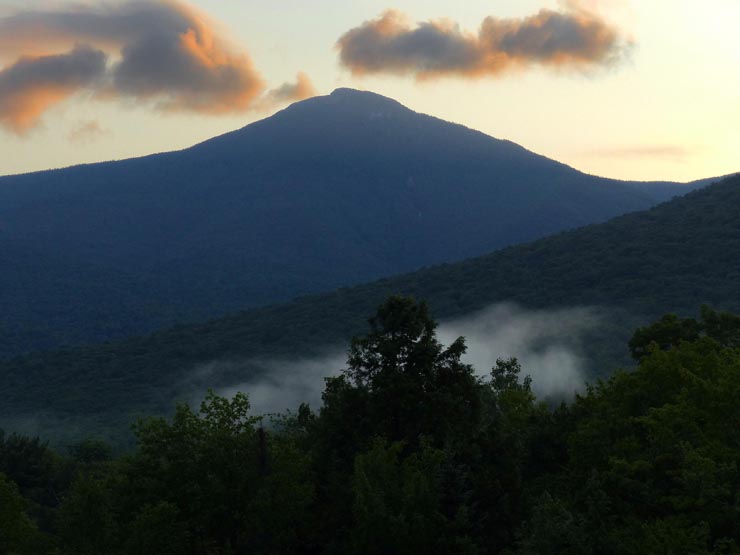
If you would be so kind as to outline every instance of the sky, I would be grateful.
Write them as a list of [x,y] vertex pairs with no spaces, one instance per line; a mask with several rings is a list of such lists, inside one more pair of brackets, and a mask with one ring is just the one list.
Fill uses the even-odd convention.
[[370,90],[396,99],[412,109],[477,129],[593,174],[621,179],[686,181],[740,171],[740,47],[736,39],[740,23],[739,0],[470,0],[454,2],[447,0],[283,0],[276,2],[245,0],[124,0],[118,1],[0,0],[0,175],[18,173],[180,149],[263,118],[295,101],[343,87]]

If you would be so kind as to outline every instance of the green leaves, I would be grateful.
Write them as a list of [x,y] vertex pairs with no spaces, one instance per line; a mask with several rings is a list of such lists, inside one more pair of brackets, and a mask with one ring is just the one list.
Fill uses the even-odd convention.
[[720,348],[735,348],[740,347],[740,316],[724,312],[716,312],[706,305],[702,305],[701,310],[701,317],[700,321],[690,318],[681,319],[674,314],[666,314],[658,321],[648,326],[640,328],[635,332],[629,343],[630,351],[634,359],[639,361],[646,357],[655,349],[668,350],[678,347],[682,343],[696,342],[701,336],[716,342],[716,346]]
[[[632,373],[618,372],[612,379],[593,388],[574,405],[575,428],[570,437],[570,463],[566,476],[576,492],[588,472],[599,471],[603,490],[612,503],[608,515],[610,522],[609,532],[619,547],[614,553],[635,553],[634,548],[646,553],[686,552],[710,553],[716,544],[732,545],[740,539],[737,514],[740,473],[740,445],[737,440],[740,409],[737,403],[740,393],[740,352],[718,341],[716,331],[712,331],[713,337],[695,337],[693,341],[685,339],[673,343],[669,350],[654,349],[642,359],[639,367]],[[676,320],[663,318],[656,329],[665,329],[664,323]],[[708,335],[710,329],[703,322],[701,330]]]
[[414,299],[396,296],[390,298],[378,308],[377,315],[370,320],[370,331],[366,336],[354,339],[349,351],[348,366],[343,378],[329,382],[324,400],[325,406],[321,414],[330,414],[334,407],[345,402],[340,398],[359,397],[348,410],[355,412],[359,409],[366,415],[364,432],[366,439],[379,436],[413,445],[424,435],[440,444],[467,436],[467,431],[477,429],[480,410],[480,385],[471,367],[461,361],[465,346],[462,337],[446,348],[436,339],[436,323],[431,319],[425,302],[417,303]]
[[57,530],[63,541],[66,553],[78,555],[97,555],[101,553],[114,553],[117,548],[121,530],[119,518],[116,512],[114,483],[110,477],[99,478],[89,475],[81,475],[73,484],[58,511]]
[[476,552],[473,541],[468,535],[467,509],[464,505],[457,506],[452,512],[446,512],[445,501],[450,492],[446,491],[445,474],[450,463],[448,454],[424,442],[415,453],[403,456],[404,447],[402,443],[389,443],[378,439],[370,450],[356,457],[352,482],[354,498],[353,511],[355,520],[350,541],[354,553],[379,554],[391,553],[402,554],[428,553],[433,554]]
[[[740,402],[740,351],[734,343],[737,318],[703,309],[698,328],[668,316],[647,330],[667,331],[668,343],[647,348],[638,367],[591,386],[571,404],[552,409],[536,399],[517,359],[498,360],[488,380],[479,380],[461,360],[465,345],[461,338],[447,348],[436,341],[435,324],[423,304],[396,296],[380,307],[367,335],[354,341],[346,373],[328,380],[318,416],[306,406],[268,423],[251,413],[247,394],[226,398],[209,391],[199,409],[180,404],[171,419],[151,418],[136,425],[139,447],[128,455],[111,461],[106,445],[91,440],[72,447],[73,459],[61,459],[37,441],[15,436],[0,439],[0,499],[0,553],[81,555],[346,553],[368,555],[419,553],[617,555],[683,553],[720,555],[740,552]],[[70,487],[62,478],[66,472],[77,476]],[[43,533],[54,531],[58,546]]]
[[27,503],[21,496],[16,485],[7,478],[4,474],[0,473],[0,554],[19,555],[39,555],[44,552],[44,544],[48,543],[28,516],[26,512]]
[[[127,473],[130,483],[140,485],[127,503],[139,507],[131,526],[140,547],[154,553],[163,533],[169,530],[190,549],[240,553],[244,552],[271,553],[271,549],[288,551],[300,542],[303,518],[313,495],[307,455],[298,449],[290,435],[275,435],[261,427],[262,418],[250,414],[250,404],[246,394],[240,393],[229,399],[209,391],[196,414],[188,405],[179,405],[171,422],[161,419],[152,419],[140,422],[136,430],[140,443],[139,451],[131,458]],[[165,527],[158,536],[151,528]]]

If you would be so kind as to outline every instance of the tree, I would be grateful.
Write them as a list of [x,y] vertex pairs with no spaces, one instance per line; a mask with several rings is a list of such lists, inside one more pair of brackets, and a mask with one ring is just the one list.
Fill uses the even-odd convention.
[[268,432],[261,426],[262,418],[251,415],[248,397],[240,392],[230,399],[209,392],[197,413],[186,405],[179,405],[171,422],[161,418],[145,420],[137,424],[136,431],[140,443],[138,452],[132,457],[127,472],[129,504],[137,509],[132,529],[143,552],[155,552],[162,534],[175,533],[178,543],[189,543],[189,551],[221,553],[277,553],[290,552],[301,543],[304,517],[313,494],[307,456],[295,447],[291,437]]
[[386,442],[398,451],[398,466],[403,467],[409,457],[419,456],[421,447],[443,450],[450,462],[442,490],[447,508],[445,515],[450,518],[466,503],[462,492],[467,491],[468,471],[466,464],[452,461],[455,447],[471,443],[481,428],[481,398],[484,387],[469,365],[461,361],[466,347],[461,337],[446,348],[436,338],[436,325],[425,304],[408,297],[390,297],[369,321],[370,329],[367,335],[353,339],[349,350],[347,368],[340,376],[328,379],[318,419],[312,425],[316,442],[314,460],[318,478],[318,501],[321,517],[317,522],[320,537],[342,536],[337,530],[356,530],[357,499],[347,487],[365,467],[357,459],[372,450],[377,441]]
[[449,454],[424,442],[416,452],[404,458],[402,442],[387,444],[384,440],[377,440],[370,450],[357,456],[352,480],[354,525],[351,534],[350,545],[353,553],[370,555],[392,553],[400,555],[420,553],[439,554],[475,554],[479,550],[469,535],[468,506],[458,504],[451,513],[445,508],[445,499],[448,494],[445,482],[446,468],[450,463]]
[[82,473],[75,481],[60,506],[57,515],[57,530],[65,545],[64,553],[71,555],[97,555],[103,553],[114,553],[117,548],[120,537],[119,532],[119,517],[116,513],[113,485],[107,477],[99,477]]
[[16,485],[0,472],[0,555],[40,555],[47,552],[50,547],[49,542],[40,533],[35,525],[28,516],[26,512],[26,502],[21,496]]
[[700,321],[693,318],[680,318],[674,314],[666,314],[658,321],[648,326],[638,328],[629,342],[630,351],[633,358],[639,361],[648,356],[653,349],[669,350],[676,347],[685,342],[692,343],[703,337],[714,340],[719,348],[735,348],[740,347],[740,316],[725,312],[718,312],[706,305],[702,305],[700,312]]
[[701,324],[692,318],[680,318],[674,314],[666,314],[658,321],[648,326],[640,328],[635,332],[629,343],[630,353],[635,360],[641,360],[650,354],[651,350],[655,348],[665,350],[676,347],[683,341],[691,342],[698,339],[702,330]]
[[126,542],[126,552],[132,555],[179,555],[187,552],[190,544],[187,529],[180,516],[178,508],[172,503],[163,501],[153,505],[145,505],[139,510],[134,519],[129,525]]
[[740,316],[726,312],[719,312],[715,311],[705,304],[701,308],[701,313],[702,327],[707,336],[718,342],[722,347],[735,348],[740,347]]
[[373,437],[380,436],[392,441],[403,441],[410,447],[416,445],[422,436],[433,440],[437,445],[462,440],[477,429],[480,415],[480,384],[471,367],[460,360],[466,349],[463,338],[459,338],[446,348],[436,338],[436,322],[430,317],[427,305],[411,298],[394,296],[388,299],[370,320],[370,331],[366,336],[354,339],[349,350],[348,367],[341,376],[328,380],[321,416],[325,421],[344,422],[344,432],[354,441],[362,441],[366,447]]
[[89,438],[70,445],[68,449],[69,453],[75,461],[84,465],[93,465],[99,463],[104,463],[112,460],[112,449],[108,444],[100,440]]
[[47,444],[36,437],[32,438],[13,433],[6,436],[0,429],[0,473],[4,473],[18,488],[19,492],[27,502],[27,512],[42,531],[49,532],[53,526],[53,513],[73,478],[69,465],[63,463],[61,457],[49,448]]
[[682,341],[667,351],[654,349],[633,372],[618,372],[608,381],[591,388],[573,407],[574,429],[569,438],[569,462],[565,478],[572,496],[577,496],[591,472],[599,472],[603,493],[608,497],[610,509],[600,517],[609,520],[609,533],[617,553],[632,553],[637,548],[646,553],[667,553],[676,552],[709,553],[720,544],[730,553],[737,552],[740,533],[737,516],[740,454],[735,423],[740,422],[740,409],[736,400],[740,394],[740,353],[706,334],[692,342]]

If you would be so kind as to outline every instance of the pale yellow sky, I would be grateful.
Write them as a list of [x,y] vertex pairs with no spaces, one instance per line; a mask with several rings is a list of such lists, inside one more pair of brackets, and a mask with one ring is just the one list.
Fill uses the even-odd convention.
[[[320,95],[342,86],[366,89],[395,98],[413,109],[478,129],[495,137],[509,139],[529,149],[593,174],[626,179],[685,181],[740,171],[740,44],[736,39],[740,23],[739,0],[653,0],[640,2],[625,0],[593,0],[588,4],[635,42],[627,60],[615,66],[584,72],[556,72],[538,67],[476,80],[454,77],[418,82],[409,76],[382,75],[357,78],[340,66],[335,43],[342,34],[389,8],[400,10],[416,21],[447,17],[475,33],[485,17],[527,17],[543,8],[556,9],[562,4],[554,0],[513,0],[452,2],[441,0],[401,0],[393,3],[364,0],[349,3],[338,0],[289,0],[279,3],[225,0],[199,0],[191,2],[224,25],[240,49],[248,53],[269,88],[293,79],[298,70],[308,73]],[[127,157],[182,148],[269,115],[269,110],[223,115],[169,113],[153,110],[150,103],[101,100],[98,95],[82,92],[44,113],[41,124],[22,137],[0,128],[0,175]],[[50,2],[0,0],[0,20],[19,6],[42,8]],[[64,0],[51,3],[56,7],[78,3]],[[0,49],[0,63],[11,64]]]

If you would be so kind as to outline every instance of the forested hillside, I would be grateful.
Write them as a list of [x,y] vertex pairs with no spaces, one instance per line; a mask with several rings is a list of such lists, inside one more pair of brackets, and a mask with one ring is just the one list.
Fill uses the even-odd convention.
[[[691,316],[703,302],[722,310],[740,310],[740,222],[736,216],[740,205],[740,177],[735,177],[646,211],[626,216],[456,264],[444,265],[319,296],[307,297],[291,303],[248,311],[196,326],[181,326],[139,339],[22,357],[0,365],[3,424],[9,426],[69,435],[95,429],[103,433],[125,430],[134,415],[167,412],[181,393],[182,382],[198,365],[216,360],[247,360],[261,357],[306,356],[320,351],[327,345],[343,344],[364,328],[364,318],[390,294],[403,294],[426,300],[441,320],[463,315],[499,301],[513,301],[530,308],[599,305],[614,312],[614,318],[593,334],[589,348],[591,375],[608,375],[618,363],[627,361],[627,339],[637,325],[670,310]],[[203,388],[245,381],[255,369],[245,362],[229,372],[206,377],[199,385]]]
[[466,346],[463,338],[446,347],[439,343],[428,307],[409,298],[392,297],[380,307],[364,334],[351,342],[348,370],[326,382],[322,406],[315,413],[303,404],[292,413],[267,418],[251,413],[248,396],[239,393],[230,399],[208,394],[198,411],[181,404],[171,418],[145,418],[136,425],[137,445],[128,455],[114,459],[108,446],[94,439],[76,443],[62,457],[34,439],[0,433],[0,550],[19,555],[341,554],[592,555],[732,554],[740,550],[740,522],[737,517],[740,454],[735,423],[740,417],[740,317],[703,308],[701,320],[666,317],[636,333],[630,345],[640,364],[633,372],[619,372],[569,403],[553,409],[535,399],[530,382],[515,359],[499,360],[484,380],[460,360]]
[[267,119],[183,151],[127,160],[0,178],[0,359],[35,350],[144,334],[175,323],[200,321],[237,310],[274,303],[446,262],[455,261],[647,207],[701,184],[629,183],[593,177],[530,152],[512,143],[411,111],[392,100],[370,93],[344,89],[299,103]]

